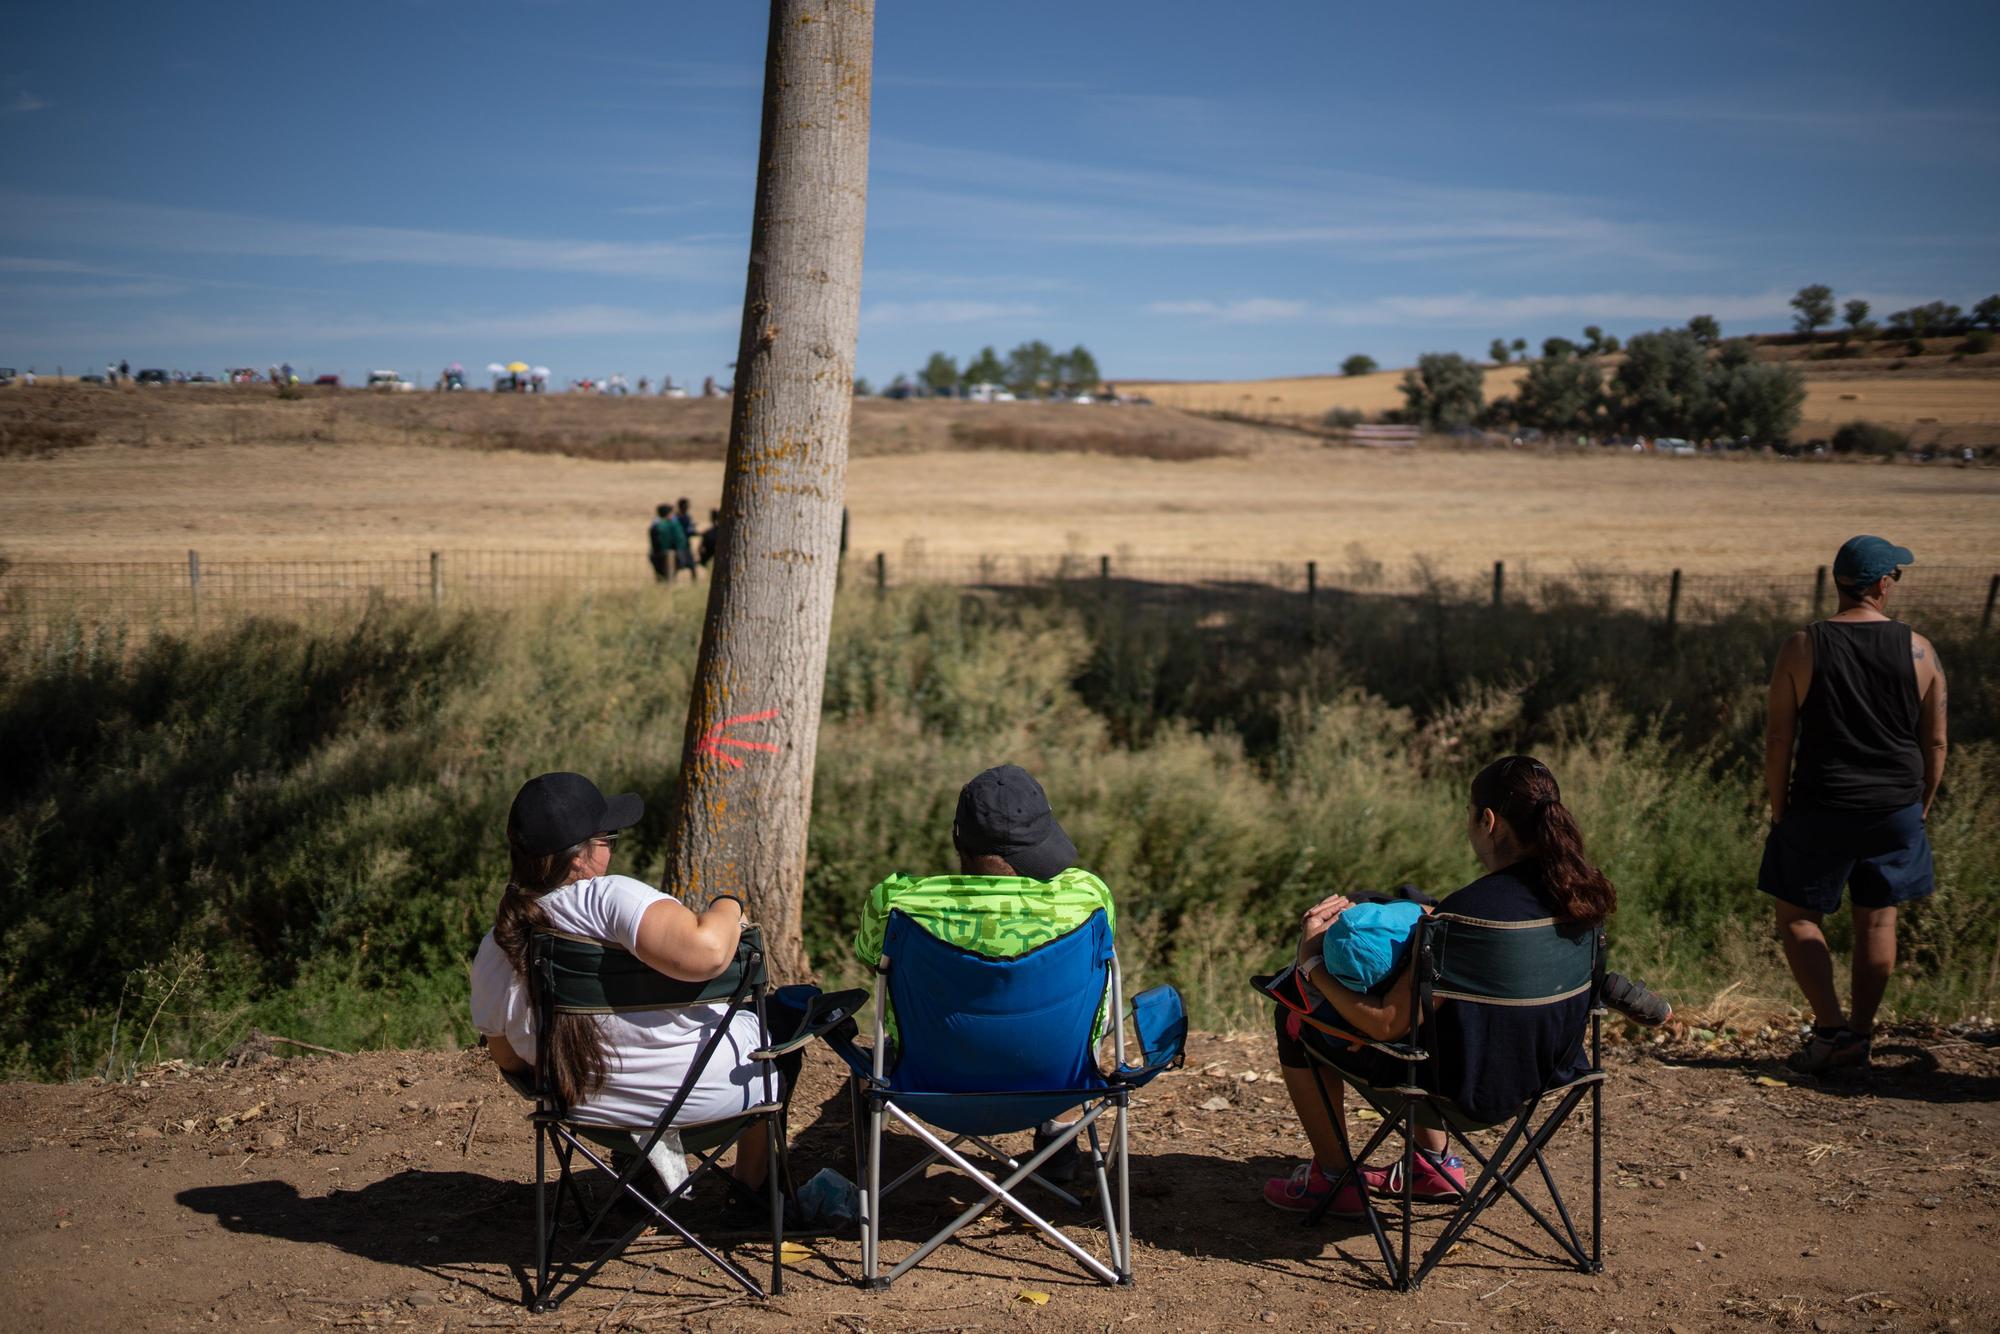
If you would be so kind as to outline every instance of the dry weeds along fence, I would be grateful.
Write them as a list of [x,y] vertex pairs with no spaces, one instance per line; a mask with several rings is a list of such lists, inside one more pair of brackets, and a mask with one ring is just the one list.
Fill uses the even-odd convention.
[[[1477,572],[1443,572],[1420,560],[1398,571],[1356,555],[1344,563],[1199,560],[1082,554],[948,558],[879,552],[849,559],[844,578],[883,588],[929,585],[1000,589],[1099,587],[1105,595],[1143,602],[1174,598],[1222,603],[1245,591],[1293,593],[1310,614],[1334,616],[1354,597],[1391,597],[1536,610],[1613,610],[1653,614],[1670,630],[1754,610],[1790,617],[1825,614],[1835,603],[1827,568],[1785,575],[1703,575],[1664,571],[1534,570],[1498,562]],[[247,615],[299,616],[376,601],[498,606],[645,586],[656,581],[643,557],[598,552],[465,550],[435,551],[406,558],[332,561],[205,560],[192,549],[184,561],[110,562],[0,562],[0,621],[33,634],[64,626],[107,627],[137,633],[184,629]],[[1896,611],[1909,619],[1977,619],[1990,631],[2000,599],[2000,572],[1977,566],[1920,566],[1897,588]]]

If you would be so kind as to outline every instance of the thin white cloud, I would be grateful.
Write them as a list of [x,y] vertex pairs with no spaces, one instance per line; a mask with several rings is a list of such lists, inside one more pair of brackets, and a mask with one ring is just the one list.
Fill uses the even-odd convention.
[[1045,308],[1037,304],[970,301],[931,300],[875,303],[864,307],[861,316],[862,325],[870,327],[992,323],[1039,317],[1046,313]]
[[432,317],[324,317],[309,311],[217,316],[162,312],[109,330],[93,322],[48,331],[49,336],[90,336],[110,342],[163,343],[205,348],[229,348],[314,345],[429,338],[523,345],[592,337],[651,337],[730,330],[741,321],[738,306],[656,311],[607,305],[583,305],[535,311],[479,313],[468,312]]
[[95,198],[0,192],[0,234],[35,241],[60,236],[66,244],[106,246],[146,251],[299,258],[351,264],[401,264],[496,270],[582,273],[631,278],[711,278],[727,252],[705,243],[616,241],[520,237],[496,234],[334,223],[308,223],[246,214],[129,203]]
[[1218,302],[1206,300],[1157,301],[1146,307],[1150,313],[1171,316],[1184,316],[1213,319],[1226,323],[1264,323],[1296,320],[1309,312],[1308,303],[1298,300],[1271,298],[1251,298],[1228,302]]
[[27,90],[21,90],[8,104],[8,110],[18,113],[32,113],[49,109],[55,104]]
[[1828,106],[1789,101],[1782,104],[1765,104],[1725,98],[1644,98],[1590,101],[1559,109],[1565,113],[1624,119],[1641,119],[1763,129],[1785,129],[1847,136],[1860,133],[1872,136],[1954,128],[1988,130],[2000,127],[2000,113],[1960,106],[1917,106],[1863,102]]
[[26,256],[0,256],[0,272],[53,273],[92,274],[101,271],[75,261]]

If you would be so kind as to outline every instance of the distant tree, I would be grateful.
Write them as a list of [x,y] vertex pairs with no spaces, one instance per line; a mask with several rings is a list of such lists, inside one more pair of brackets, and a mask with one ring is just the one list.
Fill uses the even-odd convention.
[[1859,299],[1850,299],[1844,303],[1842,317],[1844,322],[1848,328],[1858,334],[1865,328],[1872,327],[1869,319],[1871,308],[1867,301]]
[[1378,363],[1371,357],[1365,354],[1354,354],[1345,359],[1341,365],[1341,371],[1344,376],[1353,377],[1374,373],[1378,368]]
[[1503,366],[1509,363],[1511,354],[1509,346],[1505,339],[1495,337],[1489,347],[1489,358],[1495,365]]
[[1483,399],[1483,373],[1478,366],[1456,353],[1426,353],[1419,357],[1416,368],[1406,372],[1401,383],[1407,420],[1436,429],[1449,430],[1470,425],[1479,415]]
[[1577,344],[1565,338],[1557,336],[1545,339],[1542,344],[1541,354],[1544,359],[1559,359],[1576,355],[1580,350]]
[[1835,315],[1835,305],[1832,290],[1824,284],[1813,284],[1801,288],[1789,302],[1795,312],[1794,331],[1811,336],[1821,327],[1831,324]]
[[897,398],[911,398],[915,386],[906,374],[899,373],[895,376],[886,392],[888,397]]
[[1687,330],[1702,347],[1712,346],[1721,339],[1721,326],[1710,314],[1698,314],[1688,321]]
[[1757,363],[1750,358],[1748,345],[1744,345],[1744,359],[1729,365],[1718,362],[1712,374],[1713,397],[1717,404],[1716,434],[1731,438],[1746,437],[1758,444],[1771,444],[1786,440],[1798,425],[1805,396],[1805,382],[1798,369],[1779,363]]
[[1101,385],[1101,375],[1094,356],[1080,343],[1060,358],[1061,368],[1060,379],[1075,393],[1094,393]]
[[852,391],[855,396],[860,397],[872,396],[874,391],[869,381],[864,377],[857,376],[853,383]]
[[1710,365],[1705,345],[1697,332],[1692,329],[1636,334],[1625,342],[1625,358],[1612,379],[1612,416],[1625,430],[1644,435],[1677,435],[1698,438],[1709,433],[1715,418],[1715,404],[1710,381]]
[[1604,351],[1605,337],[1600,326],[1590,325],[1581,330],[1586,341],[1583,350],[1586,355],[1596,355]]
[[1887,319],[1891,336],[1921,339],[1926,337],[1946,335],[1962,331],[1966,324],[1964,313],[1960,307],[1941,301],[1933,301],[1924,305],[1892,313]]
[[1054,355],[1049,345],[1040,340],[1033,340],[1017,346],[1007,354],[1004,382],[1013,392],[1022,397],[1038,396],[1044,383],[1053,379]]
[[1509,345],[1517,358],[1522,357],[1528,350],[1528,343],[1526,339],[1517,337]]
[[1994,294],[1982,299],[1974,305],[1972,312],[1973,322],[1988,330],[2000,330],[2000,294]]
[[1606,355],[1615,354],[1620,351],[1620,340],[1615,336],[1607,336],[1602,340],[1601,352]]
[[991,345],[981,348],[978,354],[968,362],[962,373],[962,382],[966,384],[1000,384],[1006,379],[1006,366]]
[[1742,338],[1734,338],[1723,341],[1717,350],[1716,364],[1726,370],[1745,366],[1754,361],[1754,350],[1749,340]]
[[1547,356],[1531,364],[1518,387],[1512,415],[1518,423],[1554,433],[1594,432],[1601,428],[1604,403],[1604,383],[1601,368],[1594,357],[1572,353]]
[[918,377],[934,395],[947,396],[955,394],[960,383],[960,373],[955,359],[940,351],[933,351]]
[[1995,344],[1995,331],[1989,328],[1980,328],[1968,334],[1960,349],[1960,354],[1971,355],[1981,355],[1992,351]]

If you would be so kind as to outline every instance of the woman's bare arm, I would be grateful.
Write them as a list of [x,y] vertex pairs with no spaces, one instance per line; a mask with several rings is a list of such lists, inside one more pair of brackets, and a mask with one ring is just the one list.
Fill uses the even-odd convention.
[[485,1040],[489,1058],[502,1069],[510,1072],[527,1073],[531,1064],[517,1053],[504,1035],[486,1035]]
[[1323,967],[1310,971],[1311,981],[1340,1015],[1361,1035],[1380,1041],[1393,1041],[1406,1038],[1410,1032],[1414,1001],[1414,962],[1412,958],[1381,998],[1350,990],[1329,975]]
[[642,917],[634,952],[646,964],[665,975],[684,981],[705,982],[723,973],[733,961],[741,934],[742,906],[735,899],[719,899],[698,916],[673,897],[665,897],[648,907]]

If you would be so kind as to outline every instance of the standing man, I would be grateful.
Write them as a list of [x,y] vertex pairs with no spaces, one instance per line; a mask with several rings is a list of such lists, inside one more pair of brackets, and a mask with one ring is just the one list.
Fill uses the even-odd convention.
[[[1857,536],[1841,546],[1832,568],[1840,600],[1838,613],[1791,636],[1780,649],[1770,687],[1766,747],[1766,778],[1772,816],[1758,886],[1776,899],[1776,931],[1791,969],[1813,1011],[1812,1031],[1790,1064],[1802,1073],[1867,1064],[1876,1014],[1895,964],[1897,906],[1932,894],[1936,884],[1925,822],[1941,781],[1946,755],[1946,684],[1933,645],[1884,611],[1890,592],[1913,553],[1876,536]],[[1843,885],[1852,893],[1854,941],[1849,1009],[1843,1014],[1822,926],[1823,915],[1838,908]]]
[[671,562],[676,544],[675,537],[676,522],[673,506],[663,503],[656,507],[656,518],[649,527],[649,561],[659,582],[668,582],[672,576]]

